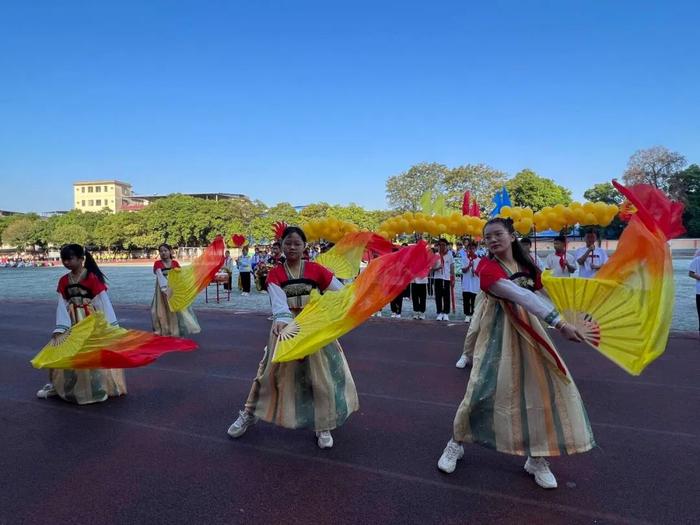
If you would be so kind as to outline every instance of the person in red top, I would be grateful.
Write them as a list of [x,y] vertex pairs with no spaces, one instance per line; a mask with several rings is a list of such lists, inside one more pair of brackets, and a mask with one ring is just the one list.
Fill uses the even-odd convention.
[[273,364],[272,358],[279,335],[284,329],[303,309],[309,301],[312,290],[322,292],[339,290],[343,286],[328,269],[316,263],[302,259],[306,242],[305,234],[300,228],[291,226],[285,229],[281,239],[285,262],[271,269],[267,278],[268,291],[271,302],[273,319],[269,340],[245,405],[235,422],[228,428],[228,434],[235,439],[242,436],[259,418],[282,427],[295,429],[310,428],[315,431],[319,448],[331,448],[334,442],[330,431],[342,425],[352,412],[358,410],[359,404],[355,385],[343,352],[338,341],[334,341],[304,359]]
[[[70,272],[60,278],[57,286],[58,302],[56,313],[56,323],[53,333],[52,340],[57,344],[63,341],[71,327],[96,311],[101,311],[108,322],[114,325],[118,324],[111,302],[107,293],[106,279],[88,250],[77,244],[68,244],[61,248],[60,256],[63,264]],[[127,393],[123,369],[49,369],[49,383],[37,392],[37,397],[45,399],[49,397],[58,396],[64,400],[82,405],[104,401],[110,396],[119,396]]]
[[582,337],[575,327],[567,324],[542,294],[541,272],[524,252],[515,237],[512,220],[497,218],[486,223],[483,234],[491,254],[478,265],[481,291],[485,292],[467,341],[473,348],[473,364],[465,396],[454,417],[453,434],[438,462],[438,468],[447,473],[454,472],[457,461],[464,456],[463,442],[473,442],[508,454],[528,456],[524,468],[542,488],[555,488],[557,483],[545,457],[585,452],[596,445],[580,394],[567,368],[540,320],[559,330],[564,337],[581,343]]
[[178,312],[171,312],[167,299],[172,295],[172,291],[168,285],[167,275],[172,269],[180,268],[178,261],[172,258],[172,249],[169,244],[163,243],[158,247],[160,259],[154,263],[153,270],[156,277],[155,290],[151,305],[152,326],[154,333],[165,336],[182,336],[199,333],[201,329],[197,319],[191,307]]

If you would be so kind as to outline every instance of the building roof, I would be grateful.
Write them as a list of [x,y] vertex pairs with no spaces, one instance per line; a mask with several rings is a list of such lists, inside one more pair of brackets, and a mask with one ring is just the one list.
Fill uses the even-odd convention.
[[[233,193],[182,193],[185,195],[197,198],[216,200],[245,199],[249,199],[248,195]],[[170,196],[174,194],[154,194],[152,195],[133,195],[129,197],[132,199],[141,199],[149,201],[160,199]]]
[[138,211],[144,209],[146,206],[143,204],[130,204],[126,205],[122,205],[120,209],[120,211]]
[[76,185],[101,184],[113,184],[132,187],[133,186],[129,183],[117,180],[93,180],[91,181],[78,181],[73,183],[74,187]]

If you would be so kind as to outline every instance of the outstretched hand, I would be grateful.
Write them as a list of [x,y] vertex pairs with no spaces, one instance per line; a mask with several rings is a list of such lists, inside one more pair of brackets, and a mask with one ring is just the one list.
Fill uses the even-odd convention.
[[582,334],[578,330],[575,326],[568,324],[563,324],[559,329],[562,335],[571,341],[579,343],[579,342],[583,342],[584,338]]

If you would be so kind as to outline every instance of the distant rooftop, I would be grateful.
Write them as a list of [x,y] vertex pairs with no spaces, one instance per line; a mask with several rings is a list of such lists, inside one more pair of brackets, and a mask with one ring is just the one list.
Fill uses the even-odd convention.
[[[184,195],[207,200],[220,200],[243,199],[249,199],[248,195],[233,193],[182,193]],[[132,195],[131,199],[140,199],[150,201],[164,198],[173,194],[154,194],[152,195]]]
[[73,185],[99,184],[114,184],[126,186],[133,186],[129,183],[117,180],[92,180],[90,181],[78,181],[73,183]]

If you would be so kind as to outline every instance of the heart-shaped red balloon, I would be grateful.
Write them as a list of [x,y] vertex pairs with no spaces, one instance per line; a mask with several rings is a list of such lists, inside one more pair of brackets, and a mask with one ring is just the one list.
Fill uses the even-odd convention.
[[234,247],[238,248],[243,246],[244,245],[246,240],[245,236],[239,234],[236,234],[232,235],[232,240]]

